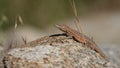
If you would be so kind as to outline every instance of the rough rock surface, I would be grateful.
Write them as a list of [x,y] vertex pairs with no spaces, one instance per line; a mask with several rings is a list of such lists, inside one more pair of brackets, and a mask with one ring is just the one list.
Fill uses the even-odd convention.
[[4,67],[9,68],[117,68],[116,65],[109,61],[109,62],[105,60],[105,59],[100,56],[100,54],[80,43],[76,41],[71,37],[64,34],[55,34],[57,35],[47,36],[46,36],[40,39],[38,39],[34,41],[28,43],[24,45],[19,46],[21,47],[14,48],[9,51],[6,54],[3,59]]

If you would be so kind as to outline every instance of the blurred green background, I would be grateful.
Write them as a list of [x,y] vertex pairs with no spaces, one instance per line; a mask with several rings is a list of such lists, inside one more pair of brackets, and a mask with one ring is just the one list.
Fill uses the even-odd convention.
[[[25,37],[29,39],[30,41],[40,37],[41,36],[48,35],[52,34],[57,33],[57,29],[52,26],[58,23],[72,24],[74,22],[73,19],[75,19],[74,15],[73,10],[69,2],[69,0],[0,0],[0,43],[7,42],[10,40],[13,40],[18,37],[19,34],[21,40],[21,36],[25,36]],[[90,37],[94,37],[96,42],[105,43],[120,44],[120,22],[120,0],[74,0],[75,2],[78,13],[78,15],[80,18],[81,25],[83,29],[84,32],[85,30],[84,34]],[[16,17],[19,17],[17,16],[21,16],[24,23],[25,24],[21,26],[19,20],[18,23],[18,28],[19,26],[21,27],[17,29],[19,30],[13,30],[15,29],[15,25]],[[30,26],[30,28],[25,27],[27,26]],[[74,28],[73,24],[71,27]],[[23,32],[23,35],[22,34]]]
[[[41,29],[46,27],[59,21],[72,18],[74,17],[73,12],[73,11],[69,2],[69,0],[0,0],[0,30],[4,30],[3,31],[7,30],[12,27],[14,26],[15,22],[15,21],[16,16],[20,15],[22,18],[26,26],[27,25],[28,25],[39,28]],[[110,11],[114,11],[119,10],[120,6],[120,0],[75,0],[76,6],[76,7],[78,11],[79,16],[83,16],[88,14],[92,12]]]

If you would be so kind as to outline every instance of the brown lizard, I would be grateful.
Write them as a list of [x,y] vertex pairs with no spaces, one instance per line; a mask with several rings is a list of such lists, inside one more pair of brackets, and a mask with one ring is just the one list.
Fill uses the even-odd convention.
[[108,59],[105,54],[101,51],[93,40],[86,36],[73,29],[66,25],[62,24],[63,25],[56,25],[57,28],[66,33],[72,36],[73,36],[74,39],[79,42],[83,44],[87,45],[92,49],[99,53],[102,57],[108,61]]

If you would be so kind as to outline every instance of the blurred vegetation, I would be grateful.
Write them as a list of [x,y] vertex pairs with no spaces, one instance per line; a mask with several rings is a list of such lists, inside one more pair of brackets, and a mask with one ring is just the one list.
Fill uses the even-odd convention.
[[[24,22],[26,25],[30,25],[38,28],[43,28],[48,26],[49,25],[61,20],[64,20],[68,18],[72,18],[73,16],[73,14],[72,9],[70,5],[69,0],[0,0],[0,30],[8,30],[9,28],[14,26],[15,22],[15,20],[16,16],[21,15],[21,18],[22,16]],[[120,0],[75,0],[75,1],[79,15],[84,15],[89,13],[90,12],[105,11],[118,10],[120,5]]]

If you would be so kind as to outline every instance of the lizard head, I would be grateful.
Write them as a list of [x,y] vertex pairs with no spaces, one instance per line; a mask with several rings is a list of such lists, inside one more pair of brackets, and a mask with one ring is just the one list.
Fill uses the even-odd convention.
[[55,25],[56,27],[62,31],[67,32],[69,28],[68,26],[63,24],[58,24],[60,25]]

